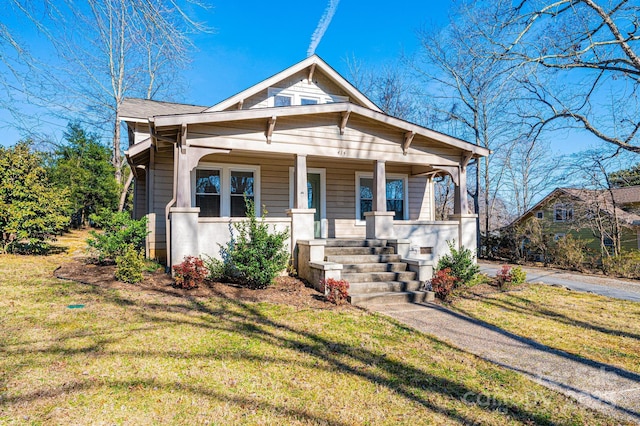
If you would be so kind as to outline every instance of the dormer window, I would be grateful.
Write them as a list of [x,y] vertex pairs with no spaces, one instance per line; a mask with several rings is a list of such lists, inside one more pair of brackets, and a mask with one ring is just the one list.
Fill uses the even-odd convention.
[[268,98],[266,107],[276,107],[299,106],[324,104],[338,102],[349,102],[348,96],[343,96],[325,93],[321,89],[314,85],[305,84],[301,86],[294,86],[287,88],[278,88],[272,87],[268,89]]
[[290,96],[281,95],[277,95],[275,96],[274,97],[274,106],[277,107],[291,106],[292,104],[292,97]]

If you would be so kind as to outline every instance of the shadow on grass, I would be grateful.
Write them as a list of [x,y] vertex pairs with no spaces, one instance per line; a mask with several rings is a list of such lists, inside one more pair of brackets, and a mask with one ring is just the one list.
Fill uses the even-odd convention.
[[[546,425],[557,424],[547,418],[549,413],[532,411],[525,407],[464,385],[464,376],[459,380],[444,378],[399,360],[391,359],[384,354],[358,346],[347,344],[274,319],[262,313],[256,305],[229,298],[223,294],[218,294],[217,306],[211,307],[201,299],[193,297],[184,298],[184,303],[172,304],[153,303],[122,296],[120,291],[105,290],[96,286],[90,286],[88,291],[96,293],[102,301],[132,309],[155,328],[161,328],[173,324],[236,333],[279,348],[296,351],[316,360],[299,364],[307,368],[348,374],[386,388],[395,393],[434,412],[444,415],[453,421],[468,424],[477,422],[450,403],[439,403],[429,395],[440,395],[446,399],[468,404],[467,395],[473,395],[472,401],[492,401],[485,406],[479,403],[475,405],[488,412],[495,412],[498,408],[501,414],[517,421]],[[291,363],[289,359],[270,356],[255,356],[242,351],[230,354],[208,354],[196,355],[145,349],[120,352],[105,351],[104,346],[116,340],[125,338],[128,334],[149,329],[144,328],[129,330],[122,335],[98,338],[95,344],[69,351],[60,344],[40,351],[60,355],[69,355],[75,353],[90,353],[94,356],[116,355],[120,357],[130,355],[154,357],[201,357],[207,359],[250,359],[260,363]],[[303,418],[311,421],[337,425],[342,424],[325,417],[298,410],[292,410],[283,405],[270,404],[256,399],[236,396],[229,393],[215,393],[210,390],[181,383],[166,384],[153,382],[147,383],[154,386],[179,389],[236,404],[254,404],[277,413],[282,413],[292,418]],[[96,382],[82,381],[71,385],[66,385],[44,392],[40,390],[5,399],[4,402],[26,402],[67,393],[72,385],[74,390],[102,386]],[[3,348],[4,355],[19,354],[23,351],[34,352],[19,345],[12,345],[15,349]],[[189,316],[181,318],[159,316],[167,312],[181,312]],[[136,386],[133,382],[107,382],[107,386]],[[458,351],[442,341],[428,337],[433,343]],[[391,320],[387,320],[407,331],[416,332]],[[160,291],[166,295],[177,297],[174,293]],[[65,337],[69,339],[83,335],[76,334]],[[424,353],[426,362],[430,354]],[[114,334],[106,330],[106,334]]]
[[[513,294],[509,294],[510,298],[522,303],[520,304],[502,299],[498,300],[490,297],[476,296],[477,300],[492,306],[499,308],[507,309],[516,312],[538,317],[538,318],[554,320],[567,325],[574,326],[586,329],[592,330],[611,335],[631,338],[636,340],[640,340],[640,335],[619,329],[613,329],[566,316],[566,315],[549,309],[536,307],[532,309],[529,305],[531,301]],[[458,307],[456,309],[470,316],[474,315]]]

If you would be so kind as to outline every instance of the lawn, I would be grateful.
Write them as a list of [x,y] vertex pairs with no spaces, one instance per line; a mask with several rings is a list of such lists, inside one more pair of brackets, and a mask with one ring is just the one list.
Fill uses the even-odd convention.
[[530,285],[519,291],[478,295],[469,294],[456,299],[452,307],[470,316],[492,324],[517,335],[529,338],[548,346],[595,361],[622,368],[635,373],[640,373],[640,303],[621,300],[544,285]]
[[[52,271],[70,254],[60,254],[43,257],[3,255],[0,259],[0,404],[0,424],[317,424],[340,425],[363,424],[527,424],[580,425],[617,424],[621,423],[585,408],[566,397],[540,386],[515,373],[493,365],[434,338],[415,331],[385,317],[357,310],[319,310],[264,303],[248,303],[222,297],[181,297],[161,291],[137,291],[133,289],[109,289],[52,278]],[[80,304],[85,308],[71,309],[67,306]],[[81,245],[77,236],[71,246]]]

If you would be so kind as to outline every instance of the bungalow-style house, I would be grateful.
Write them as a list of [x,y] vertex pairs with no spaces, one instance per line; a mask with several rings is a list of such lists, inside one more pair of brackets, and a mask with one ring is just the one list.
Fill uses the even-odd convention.
[[[409,266],[420,271],[418,278],[427,278],[430,262],[446,252],[448,239],[472,249],[476,249],[476,216],[467,210],[466,167],[470,160],[489,155],[486,149],[386,114],[320,58],[314,55],[213,106],[197,106],[126,98],[119,118],[127,124],[130,144],[126,156],[135,176],[134,217],[149,217],[147,255],[169,265],[178,263],[187,255],[219,256],[219,246],[230,239],[230,223],[245,217],[244,196],[253,200],[257,206],[266,206],[266,220],[278,229],[290,228],[290,247],[299,275],[311,281],[321,277],[339,277],[344,262],[329,257],[333,245],[363,245],[360,251],[378,255],[378,260],[387,260],[382,253],[409,260]],[[434,221],[433,177],[444,174],[450,175],[456,186],[455,214],[444,221]]]
[[640,249],[640,217],[638,209],[640,205],[640,186],[623,187],[609,190],[595,190],[568,188],[557,188],[512,223],[510,227],[522,226],[528,221],[537,220],[543,233],[557,239],[569,235],[588,241],[587,247],[595,253],[600,253],[605,251],[612,252],[615,238],[616,220],[619,228],[619,248],[623,251]]

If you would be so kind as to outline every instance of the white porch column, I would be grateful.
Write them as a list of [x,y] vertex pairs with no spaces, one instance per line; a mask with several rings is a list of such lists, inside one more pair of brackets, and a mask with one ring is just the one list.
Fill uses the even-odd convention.
[[469,214],[467,195],[467,183],[466,168],[458,168],[458,181],[455,187],[454,202],[454,213],[450,218],[459,221],[458,232],[458,248],[464,247],[470,249],[475,253],[477,250],[477,243],[476,214]]
[[191,207],[191,172],[189,164],[189,152],[186,146],[178,146],[178,162],[176,166],[178,171],[177,176],[176,206],[183,208]]
[[314,219],[315,209],[308,209],[307,171],[306,155],[295,154],[294,179],[294,208],[287,210],[287,214],[291,217],[291,245],[294,267],[299,270],[298,261],[298,249],[297,240],[303,240],[307,241],[314,239]]
[[294,203],[293,205],[294,209],[308,209],[308,198],[307,175],[306,155],[300,154],[295,155],[294,178]]
[[454,198],[454,214],[468,214],[467,184],[467,178],[465,169],[459,169],[458,174],[458,185],[455,185]]
[[395,235],[393,228],[393,219],[395,212],[387,212],[386,187],[386,165],[384,160],[376,160],[374,164],[373,187],[373,200],[372,211],[364,213],[366,224],[366,239],[393,239]]

